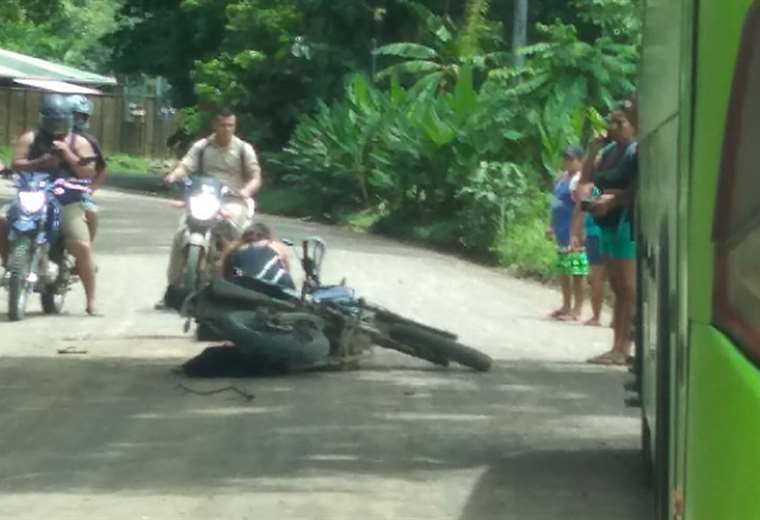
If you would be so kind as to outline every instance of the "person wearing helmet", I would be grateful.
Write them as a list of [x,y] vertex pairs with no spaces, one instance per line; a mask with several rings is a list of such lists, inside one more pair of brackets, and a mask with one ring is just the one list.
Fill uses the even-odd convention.
[[[87,302],[85,311],[90,315],[96,315],[95,300],[95,268],[82,198],[96,173],[95,163],[97,158],[94,149],[86,139],[72,132],[73,120],[70,106],[66,97],[60,94],[44,94],[41,100],[39,112],[40,116],[38,129],[27,132],[20,136],[14,147],[11,168],[16,171],[27,171],[48,172],[53,178],[65,181],[65,191],[59,198],[63,207],[62,228],[65,246],[76,259],[76,268],[85,290]],[[5,263],[7,255],[7,225],[4,211],[0,223],[0,253]]]
[[[103,156],[96,138],[89,133],[89,122],[93,109],[93,103],[83,95],[73,95],[68,98],[71,109],[73,120],[73,132],[85,138],[91,145],[96,155],[95,164],[95,176],[90,187],[92,194],[104,183],[106,176],[106,162]],[[90,194],[85,194],[82,201],[86,216],[91,241],[94,241],[97,230],[98,221],[97,210],[97,205]]]

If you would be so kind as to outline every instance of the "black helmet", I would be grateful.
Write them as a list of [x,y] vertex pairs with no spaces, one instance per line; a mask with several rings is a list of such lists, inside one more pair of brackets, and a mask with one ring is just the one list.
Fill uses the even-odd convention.
[[69,133],[72,129],[73,121],[70,105],[66,97],[60,94],[44,94],[41,100],[39,111],[40,115],[40,129],[51,135],[60,135]]

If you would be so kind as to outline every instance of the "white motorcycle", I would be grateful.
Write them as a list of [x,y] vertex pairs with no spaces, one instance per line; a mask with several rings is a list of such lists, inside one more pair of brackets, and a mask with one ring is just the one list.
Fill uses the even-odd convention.
[[[228,242],[239,238],[244,230],[240,228],[240,220],[249,220],[253,217],[254,209],[253,202],[248,199],[247,208],[240,204],[240,198],[235,205],[226,203],[240,196],[217,178],[207,176],[190,176],[179,182],[184,195],[183,200],[174,200],[169,203],[174,207],[185,209],[185,231],[183,239],[183,264],[181,284],[185,291],[195,291],[219,275],[221,255]],[[242,211],[247,211],[247,219],[241,219],[234,211]]]

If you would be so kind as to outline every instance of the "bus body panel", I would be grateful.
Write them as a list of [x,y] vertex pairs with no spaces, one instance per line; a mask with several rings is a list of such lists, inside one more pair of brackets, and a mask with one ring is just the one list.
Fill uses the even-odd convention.
[[693,356],[690,367],[691,378],[688,429],[689,433],[687,467],[686,520],[760,520],[760,481],[758,473],[760,458],[760,375],[756,367],[741,354],[727,337],[713,327],[695,323],[692,332],[692,351],[700,354]]
[[[650,447],[654,451],[658,399],[658,347],[668,348],[669,379],[666,383],[669,430],[667,467],[659,467],[674,490],[684,492],[686,520],[760,520],[759,484],[756,477],[760,460],[760,370],[745,357],[735,343],[713,327],[714,242],[712,237],[728,107],[743,28],[752,0],[646,0],[645,5],[644,47],[639,92],[641,115],[641,177],[637,204],[642,300],[642,415],[654,430]],[[663,503],[659,518],[671,518],[669,504]],[[678,98],[674,103],[672,92],[677,86]],[[674,79],[671,66],[679,73]]]
[[752,0],[704,0],[699,2],[698,25],[698,46],[695,84],[696,98],[694,117],[694,142],[690,188],[689,263],[689,286],[694,289],[689,297],[689,315],[692,320],[705,324],[712,322],[712,309],[714,260],[712,235],[717,186],[720,172],[723,143],[729,101],[743,25]]
[[[640,112],[640,178],[637,202],[637,237],[639,249],[639,289],[641,293],[640,319],[643,361],[641,373],[642,417],[650,434],[648,450],[661,475],[655,477],[659,510],[669,509],[671,488],[681,484],[685,476],[684,470],[669,472],[668,468],[683,468],[686,453],[672,448],[677,444],[671,437],[686,438],[684,421],[686,412],[687,311],[686,256],[688,205],[689,151],[691,146],[691,65],[694,49],[693,0],[649,0],[645,3],[644,44],[639,84]],[[668,425],[658,425],[658,415]]]

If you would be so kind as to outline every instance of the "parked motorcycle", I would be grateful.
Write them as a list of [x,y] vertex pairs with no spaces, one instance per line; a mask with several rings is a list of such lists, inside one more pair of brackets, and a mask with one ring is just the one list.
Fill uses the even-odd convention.
[[11,321],[24,320],[29,297],[34,292],[40,293],[43,311],[47,314],[58,314],[62,312],[66,294],[78,278],[74,275],[75,260],[64,248],[61,230],[61,207],[55,195],[64,189],[60,184],[52,181],[47,173],[27,172],[11,174],[18,194],[8,211],[8,234],[9,252],[6,272],[2,282],[8,293],[8,316]]
[[[181,191],[182,199],[169,202],[173,207],[185,209],[186,213],[185,219],[186,227],[183,242],[184,258],[181,283],[185,291],[195,291],[215,277],[218,272],[218,263],[226,241],[233,240],[239,237],[243,230],[237,227],[232,216],[225,210],[225,202],[238,195],[218,179],[213,177],[199,175],[184,178],[173,185],[175,191]],[[252,216],[252,207],[248,216]]]
[[231,341],[244,354],[250,355],[250,362],[265,362],[275,369],[303,369],[323,367],[342,368],[356,367],[363,356],[374,346],[391,349],[446,367],[453,361],[479,371],[488,371],[493,361],[488,355],[458,342],[455,334],[418,323],[356,296],[355,291],[343,282],[339,285],[323,286],[319,277],[327,246],[317,236],[301,241],[299,256],[306,277],[300,292],[290,292],[252,278],[239,278],[233,281],[219,279],[187,298],[180,313],[187,318],[186,331],[194,318],[200,327],[211,331],[220,339]]

